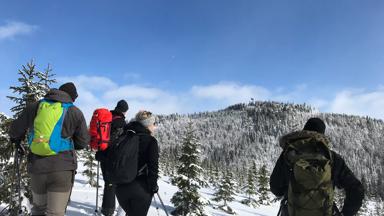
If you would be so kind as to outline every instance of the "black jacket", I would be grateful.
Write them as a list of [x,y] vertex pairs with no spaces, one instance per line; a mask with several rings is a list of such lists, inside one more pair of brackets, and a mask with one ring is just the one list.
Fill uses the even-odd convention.
[[139,180],[145,178],[147,183],[148,183],[148,187],[149,191],[153,191],[157,186],[157,182],[159,170],[158,168],[159,152],[159,148],[157,140],[153,137],[148,129],[138,122],[135,121],[128,124],[125,129],[132,130],[136,132],[136,133],[140,135],[139,147],[138,166],[139,171],[143,166],[147,165],[146,175],[138,176]]
[[116,130],[119,128],[124,128],[126,124],[124,113],[113,110],[109,111],[112,113],[112,117],[111,130],[111,134]]
[[[125,117],[123,113],[113,110],[109,111],[112,113],[112,118],[110,135],[110,144],[112,141],[112,139],[116,138],[117,134],[116,134],[118,129],[124,129],[125,125],[126,127]],[[97,151],[96,155],[95,156],[96,160],[100,161],[102,164],[100,165],[104,166],[105,160],[108,154],[108,148],[102,151]]]
[[[364,191],[363,187],[361,183],[354,175],[340,155],[331,150],[333,159],[332,174],[333,185],[340,189],[344,189],[346,194],[343,207],[342,212],[345,216],[351,216],[355,215],[361,206],[364,195]],[[287,193],[290,173],[290,169],[284,159],[283,152],[278,159],[275,166],[270,179],[270,188],[273,194],[279,197],[283,196]]]
[[[68,151],[66,152],[62,152],[52,156],[39,156],[32,153],[28,154],[28,171],[34,174],[68,170],[76,170],[77,166],[76,156],[74,151]],[[61,136],[64,138],[71,138],[73,141],[75,149],[84,149],[89,143],[89,135],[85,119],[82,112],[76,106],[72,106],[68,110],[65,116],[62,129]],[[28,128],[33,128],[34,120],[36,116],[39,103],[38,101],[27,106],[20,116],[12,122],[10,130],[10,137],[13,139],[24,139]],[[66,92],[55,89],[51,89],[44,98],[65,103],[73,102],[70,96]]]

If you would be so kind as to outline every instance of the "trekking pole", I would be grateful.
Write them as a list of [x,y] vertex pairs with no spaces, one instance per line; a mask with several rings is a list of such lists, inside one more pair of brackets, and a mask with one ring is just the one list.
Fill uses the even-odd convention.
[[[98,213],[98,196],[99,180],[99,169],[100,163],[98,159],[97,166],[97,177],[96,194],[96,206],[95,213]],[[102,139],[102,136],[100,126],[100,121],[96,121],[98,122],[96,123],[98,132],[100,139]],[[98,151],[100,150],[101,140],[99,140],[98,143]]]
[[280,203],[280,206],[277,216],[283,215],[282,214],[283,207],[284,209],[286,204],[287,204],[287,198],[283,197],[283,198]]
[[99,181],[99,167],[100,163],[98,160],[97,167],[97,176],[96,191],[96,207],[95,212],[98,213],[98,197]]
[[[17,187],[18,203],[18,214],[21,214],[22,212],[22,208],[21,204],[22,200],[21,195],[21,180],[20,167],[20,163],[21,159],[19,149],[17,148],[20,148],[16,146],[15,151],[15,159],[14,157],[15,162],[15,166],[17,178]],[[19,145],[21,145],[20,142]]]
[[72,189],[73,191],[74,182],[76,171],[73,171],[72,174],[72,182],[71,180],[72,184],[70,192],[68,199],[67,205],[65,209],[65,214],[67,212],[67,208],[71,201]]
[[160,201],[162,206],[163,206],[164,212],[165,212],[167,216],[169,216],[167,211],[166,210],[165,206],[158,192],[156,193]]
[[156,207],[157,213],[158,216],[160,216],[158,204],[155,196],[153,196]]

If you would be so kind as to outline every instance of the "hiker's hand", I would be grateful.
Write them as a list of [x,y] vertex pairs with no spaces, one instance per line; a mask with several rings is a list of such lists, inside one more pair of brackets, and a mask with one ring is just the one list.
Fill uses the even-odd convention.
[[154,184],[156,185],[152,187],[151,190],[152,194],[154,194],[158,192],[159,188],[157,184]]
[[18,138],[11,138],[11,142],[14,143],[17,149],[19,154],[22,155],[26,154],[25,153],[25,149],[23,145],[21,143],[22,140]]
[[102,162],[105,158],[104,154],[100,151],[97,151],[95,154],[95,159],[100,162],[101,160]]
[[13,144],[18,145],[21,143],[21,139],[19,138],[10,138],[11,143],[15,143]]

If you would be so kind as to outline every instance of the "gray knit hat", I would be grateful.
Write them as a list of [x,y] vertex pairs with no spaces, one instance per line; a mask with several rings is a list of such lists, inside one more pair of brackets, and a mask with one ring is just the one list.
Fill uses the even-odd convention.
[[136,115],[135,120],[142,124],[144,127],[148,127],[154,124],[155,124],[156,118],[151,112],[147,111],[139,111]]

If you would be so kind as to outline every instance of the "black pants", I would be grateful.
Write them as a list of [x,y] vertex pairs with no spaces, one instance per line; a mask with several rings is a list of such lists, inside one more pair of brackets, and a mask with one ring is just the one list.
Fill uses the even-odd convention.
[[102,207],[102,213],[105,215],[112,215],[115,209],[115,186],[109,181],[107,173],[106,166],[105,162],[102,162],[100,163],[104,181],[104,189]]
[[146,216],[150,206],[152,198],[152,194],[149,193],[147,189],[147,185],[145,181],[136,179],[132,182],[128,184],[120,185],[116,185],[116,194],[118,201],[120,205],[128,216]]

